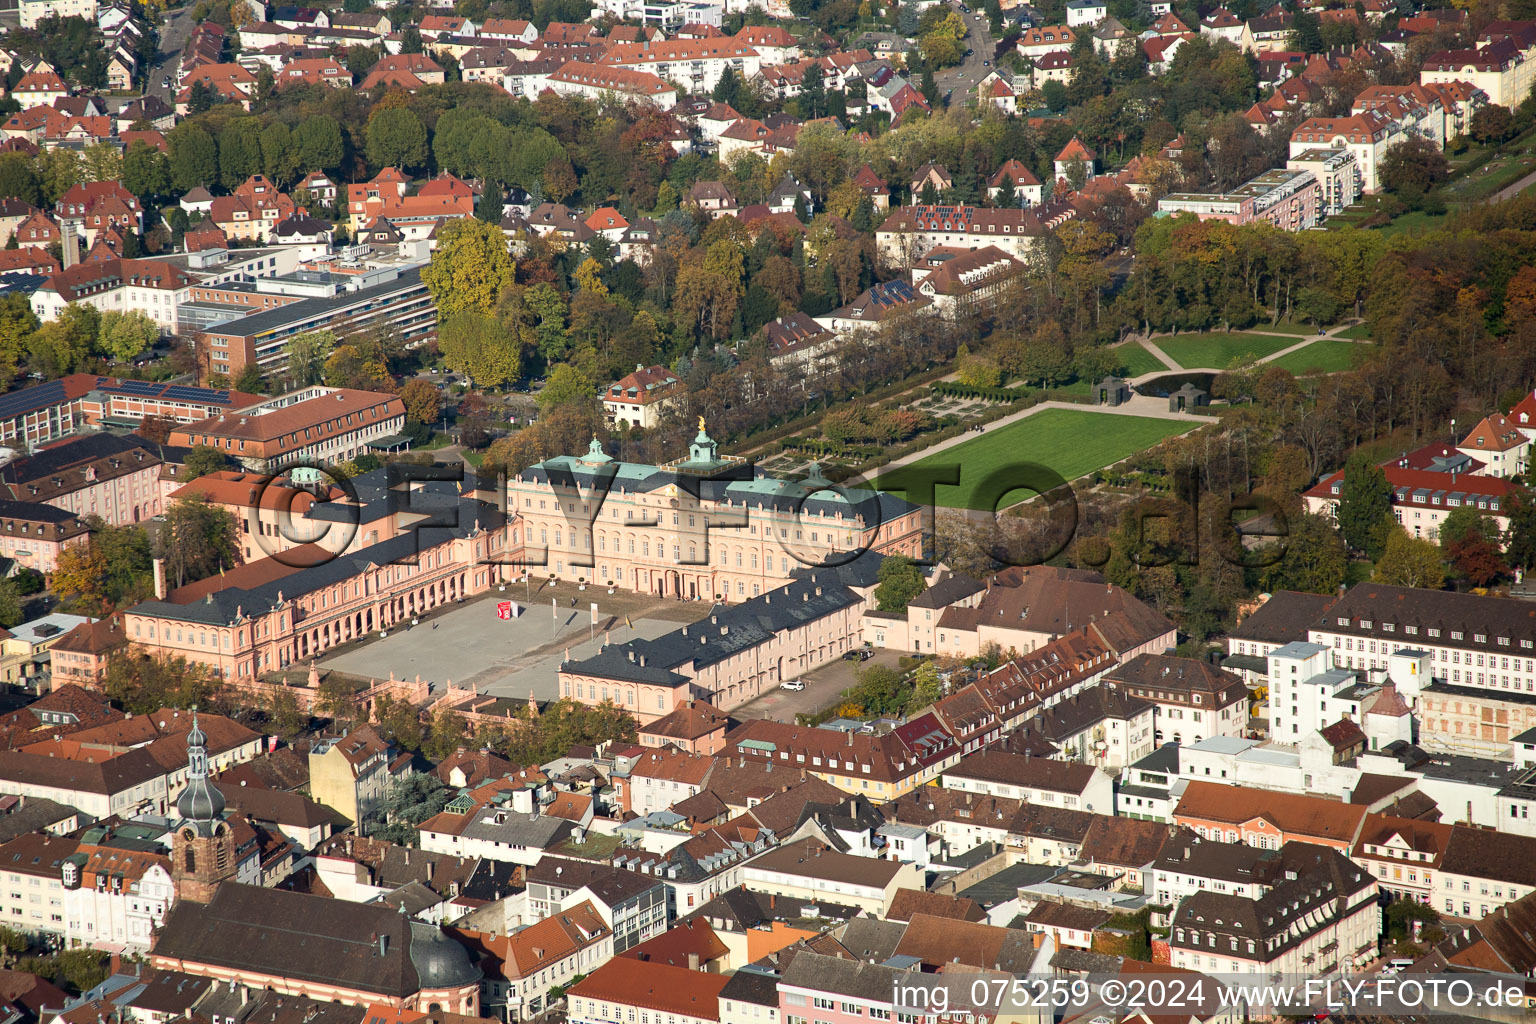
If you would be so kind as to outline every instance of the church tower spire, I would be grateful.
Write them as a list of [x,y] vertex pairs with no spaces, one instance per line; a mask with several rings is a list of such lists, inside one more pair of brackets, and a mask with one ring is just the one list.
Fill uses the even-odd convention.
[[207,752],[207,736],[201,728],[194,709],[192,726],[187,736],[188,764],[188,783],[177,799],[176,809],[181,819],[174,834],[172,844],[172,874],[180,898],[205,903],[210,900],[220,883],[233,877],[236,871],[233,831],[225,818],[225,798],[211,782]]

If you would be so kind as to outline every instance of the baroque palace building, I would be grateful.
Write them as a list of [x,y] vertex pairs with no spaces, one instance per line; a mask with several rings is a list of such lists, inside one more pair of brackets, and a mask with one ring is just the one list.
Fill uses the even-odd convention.
[[412,480],[387,484],[384,469],[355,480],[361,502],[319,501],[302,518],[328,521],[349,530],[364,529],[379,541],[336,554],[317,543],[303,545],[167,591],[157,563],[157,597],[123,612],[123,630],[135,651],[159,657],[181,656],[231,680],[250,680],[375,632],[386,631],[436,607],[487,592],[501,581],[517,551],[502,510],[473,493],[459,494],[453,482]]
[[922,543],[921,508],[897,497],[873,491],[840,488],[823,478],[817,466],[803,482],[768,476],[739,457],[721,455],[701,423],[687,456],[658,466],[617,461],[606,454],[595,438],[586,455],[554,457],[526,468],[508,480],[508,513],[522,533],[523,563],[531,574],[681,599],[740,603],[787,585],[797,570],[846,562],[863,551],[920,556]]

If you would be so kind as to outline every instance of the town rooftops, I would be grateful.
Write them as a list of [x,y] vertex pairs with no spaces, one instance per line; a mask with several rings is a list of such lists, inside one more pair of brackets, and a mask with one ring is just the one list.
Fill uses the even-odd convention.
[[787,844],[762,854],[749,864],[752,869],[824,880],[845,884],[883,889],[900,873],[902,866],[899,862],[882,860],[840,853],[812,838]]
[[1229,634],[1232,639],[1251,640],[1282,645],[1295,640],[1307,640],[1309,630],[1338,598],[1336,594],[1317,594],[1282,590],[1275,592]]
[[1186,818],[1238,826],[1261,820],[1294,837],[1348,843],[1353,843],[1367,811],[1364,806],[1343,803],[1314,796],[1219,784],[1195,780],[1189,782],[1174,812],[1175,819]]
[[665,964],[615,957],[593,971],[567,991],[571,1000],[586,998],[628,1006],[636,1006],[663,1013],[707,1020],[719,1020],[719,995],[727,980],[725,975],[700,972]]
[[1084,792],[1099,771],[1091,765],[1034,757],[994,750],[984,750],[964,758],[945,773],[949,777],[1003,783],[1019,787],[1047,790],[1078,795]]
[[154,959],[157,964],[266,975],[403,999],[426,989],[447,989],[476,983],[482,975],[462,946],[445,936],[437,926],[414,921],[384,904],[363,904],[225,881],[206,905],[184,899],[172,909],[157,937]]

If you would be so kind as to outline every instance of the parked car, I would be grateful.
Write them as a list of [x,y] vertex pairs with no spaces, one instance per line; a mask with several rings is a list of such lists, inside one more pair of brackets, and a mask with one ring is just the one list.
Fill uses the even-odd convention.
[[789,691],[802,691],[806,688],[804,682],[799,680],[786,680],[781,682],[779,689]]

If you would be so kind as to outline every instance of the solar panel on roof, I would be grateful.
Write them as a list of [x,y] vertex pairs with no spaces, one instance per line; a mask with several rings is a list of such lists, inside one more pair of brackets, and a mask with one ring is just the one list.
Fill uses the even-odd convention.
[[163,386],[157,383],[141,381],[124,380],[114,386],[107,389],[130,395],[143,396],[157,395]]
[[200,402],[213,401],[228,401],[229,391],[213,391],[209,389],[192,387],[180,385],[174,385],[166,391],[166,397],[171,399]]
[[66,395],[62,381],[52,381],[0,396],[0,419],[10,418],[48,405],[56,404],[63,401]]

